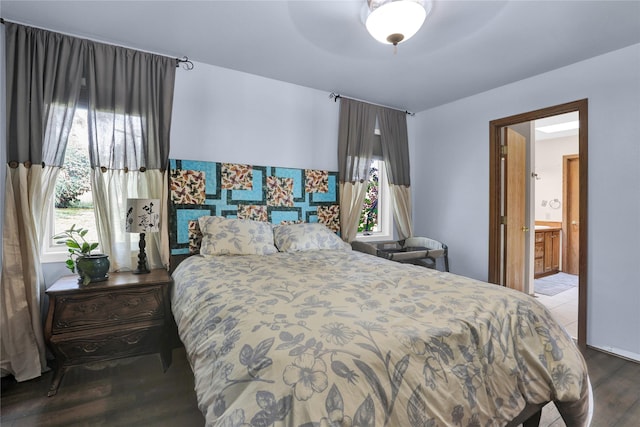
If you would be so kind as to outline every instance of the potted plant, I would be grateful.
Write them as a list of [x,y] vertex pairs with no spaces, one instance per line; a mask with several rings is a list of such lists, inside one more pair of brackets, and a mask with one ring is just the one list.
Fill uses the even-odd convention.
[[89,283],[102,281],[108,278],[107,274],[110,266],[109,260],[107,254],[94,254],[91,252],[97,248],[99,242],[88,242],[85,237],[89,230],[77,227],[73,224],[70,228],[52,237],[59,244],[66,244],[69,254],[66,263],[67,268],[73,272],[77,270],[80,277],[78,282],[84,285],[88,285]]

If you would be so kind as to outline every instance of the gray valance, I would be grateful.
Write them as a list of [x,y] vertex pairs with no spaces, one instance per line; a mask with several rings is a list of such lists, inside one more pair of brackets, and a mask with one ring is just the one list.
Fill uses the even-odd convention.
[[170,128],[176,65],[176,59],[104,44],[93,43],[87,48],[85,73],[88,94],[90,139],[91,143],[90,156],[92,167],[122,170],[156,169],[165,170],[168,165]]
[[7,158],[9,162],[25,162],[61,166],[74,114],[82,93],[82,106],[88,106],[88,118],[91,166],[112,169],[137,170],[142,169],[166,169],[168,165],[170,127],[176,64],[176,59],[82,39],[8,22],[5,27],[7,84]]
[[[339,131],[338,140],[338,152],[340,181],[345,182],[367,181],[369,177],[369,167],[372,157],[380,158],[385,161],[389,184],[410,186],[410,167],[408,145],[408,135],[405,112],[362,102],[342,97],[340,107]],[[380,136],[375,135],[376,118],[380,132]]]
[[402,111],[379,107],[377,112],[378,122],[380,128],[382,152],[382,156],[385,161],[388,181],[392,184],[406,186],[410,186],[410,167],[408,145],[408,134],[406,120],[406,113]]
[[[61,167],[81,84],[85,46],[83,40],[51,32],[6,22],[5,26],[6,84],[7,109],[6,113],[7,161],[12,162],[54,165]],[[51,132],[47,128],[60,130]]]
[[366,182],[369,178],[369,172],[373,149],[374,134],[376,118],[376,106],[347,98],[340,98],[340,109],[338,143],[339,179],[342,182]]

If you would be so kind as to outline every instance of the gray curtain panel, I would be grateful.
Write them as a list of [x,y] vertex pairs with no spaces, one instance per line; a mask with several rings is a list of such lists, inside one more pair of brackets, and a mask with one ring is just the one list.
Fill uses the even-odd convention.
[[6,56],[7,106],[6,112],[7,158],[9,162],[40,164],[44,163],[49,166],[62,166],[67,141],[80,91],[83,67],[84,44],[82,40],[43,30],[6,22],[5,27]]
[[101,167],[114,170],[127,170],[154,169],[165,170],[168,166],[170,129],[176,65],[176,59],[99,43],[90,43],[87,50],[87,68],[85,72],[89,97],[90,154],[92,167]]
[[366,182],[369,178],[369,168],[372,156],[376,116],[376,107],[370,104],[342,97],[340,101],[340,107],[338,145],[339,177],[340,182]]
[[408,143],[408,135],[406,119],[406,113],[402,111],[385,108],[378,108],[378,123],[380,128],[381,136],[383,158],[387,166],[386,169],[389,183],[395,185],[410,186],[410,167]]

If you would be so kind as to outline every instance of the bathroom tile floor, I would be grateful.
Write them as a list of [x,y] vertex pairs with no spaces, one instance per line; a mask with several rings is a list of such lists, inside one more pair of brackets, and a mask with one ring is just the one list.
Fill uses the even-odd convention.
[[536,293],[535,297],[550,310],[552,314],[569,333],[573,338],[577,338],[578,322],[578,287],[574,287],[566,291],[557,294],[553,296],[549,296]]

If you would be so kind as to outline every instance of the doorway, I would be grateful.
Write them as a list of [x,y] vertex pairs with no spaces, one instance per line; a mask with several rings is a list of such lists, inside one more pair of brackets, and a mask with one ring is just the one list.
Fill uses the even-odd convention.
[[[587,278],[586,274],[587,246],[587,110],[588,101],[584,99],[496,120],[490,122],[490,179],[489,270],[488,282],[511,287],[507,281],[507,267],[512,268],[520,261],[512,258],[515,253],[517,257],[523,257],[520,251],[509,247],[510,242],[528,240],[531,244],[526,252],[525,259],[533,259],[534,221],[532,216],[522,223],[509,225],[508,211],[513,203],[523,204],[509,199],[515,196],[503,185],[508,182],[507,172],[514,162],[509,163],[507,151],[503,146],[505,139],[505,128],[566,113],[577,112],[579,117],[578,152],[576,164],[580,167],[574,169],[578,179],[577,202],[577,218],[575,232],[577,239],[577,272],[579,277],[578,290],[578,325],[577,341],[580,348],[586,348],[586,314]],[[533,265],[528,267],[529,263],[525,263],[524,271],[516,271],[518,277],[533,277]],[[519,197],[527,199],[525,204],[531,211],[531,202],[524,191]],[[528,234],[528,239],[514,238],[513,233]],[[525,153],[527,164],[531,164],[531,150]],[[509,277],[515,274],[511,270]],[[535,178],[530,176],[529,181]]]

